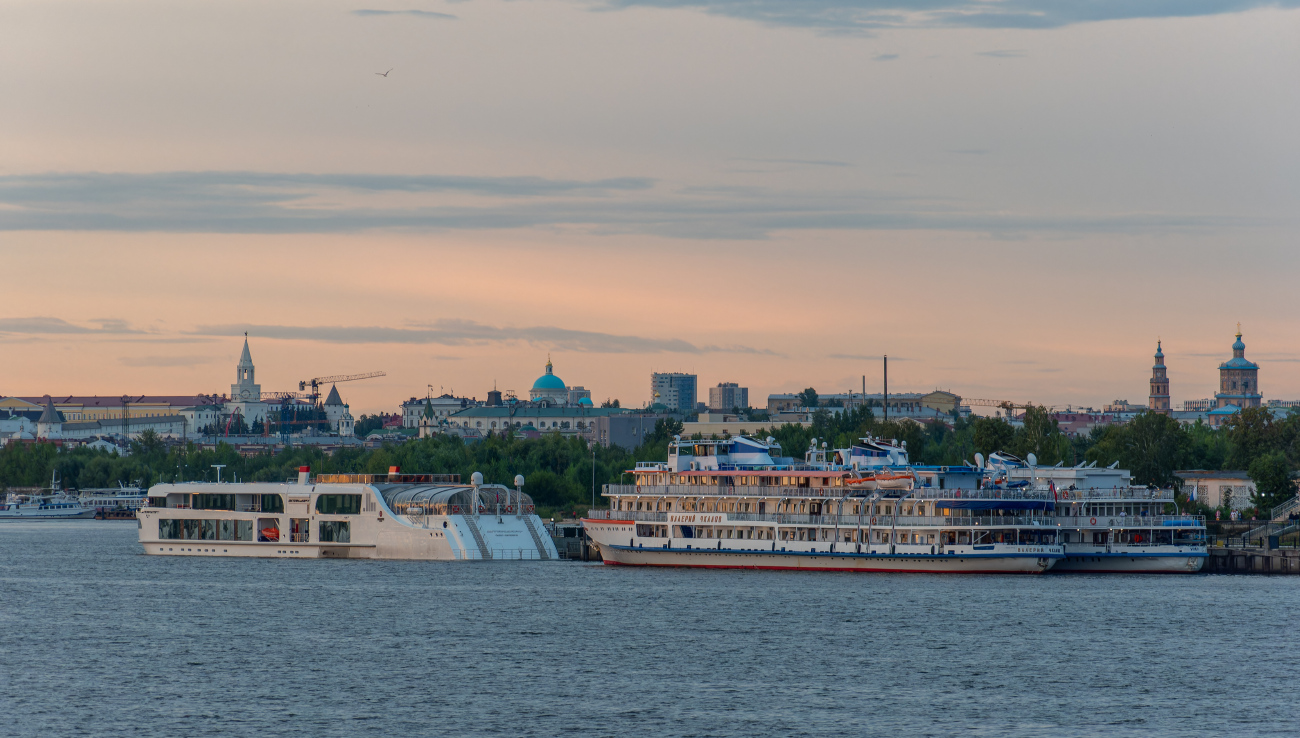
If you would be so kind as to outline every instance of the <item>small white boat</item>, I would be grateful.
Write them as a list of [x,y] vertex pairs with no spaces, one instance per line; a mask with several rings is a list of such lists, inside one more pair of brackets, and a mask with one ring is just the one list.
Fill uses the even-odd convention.
[[94,516],[94,509],[84,506],[77,497],[66,494],[59,487],[57,472],[52,477],[51,489],[46,493],[28,494],[9,493],[0,505],[0,520],[66,520],[90,518]]
[[78,498],[63,494],[33,495],[19,495],[10,493],[0,505],[0,520],[65,520],[89,518],[94,516],[94,509],[83,506]]

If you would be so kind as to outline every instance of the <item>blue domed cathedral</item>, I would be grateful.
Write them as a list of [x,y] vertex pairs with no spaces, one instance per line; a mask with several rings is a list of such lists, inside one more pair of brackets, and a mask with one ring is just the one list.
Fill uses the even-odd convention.
[[1170,387],[1164,353],[1158,340],[1151,374],[1148,410],[1174,416],[1182,422],[1190,422],[1198,416],[1216,427],[1229,420],[1243,409],[1259,407],[1264,405],[1258,379],[1259,365],[1245,358],[1245,348],[1239,323],[1232,348],[1232,357],[1219,365],[1220,385],[1213,399],[1193,400],[1184,401],[1182,412],[1173,411],[1170,400]]
[[1244,357],[1245,346],[1239,324],[1232,348],[1233,357],[1220,365],[1220,389],[1215,395],[1217,408],[1233,406],[1240,409],[1261,406],[1262,396],[1259,391],[1258,376],[1259,366]]

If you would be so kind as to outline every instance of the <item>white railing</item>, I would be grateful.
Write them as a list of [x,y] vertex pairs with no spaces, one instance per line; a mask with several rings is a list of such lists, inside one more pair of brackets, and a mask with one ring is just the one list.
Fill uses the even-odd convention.
[[606,484],[602,496],[641,496],[645,497],[704,498],[722,497],[755,499],[805,498],[837,500],[841,498],[852,500],[883,492],[882,503],[907,494],[909,500],[945,500],[968,499],[993,500],[1053,500],[1050,491],[1026,489],[941,490],[937,488],[918,487],[912,490],[869,490],[852,487],[824,487],[721,485],[644,485]]
[[[1055,526],[1055,520],[1050,517],[1026,515],[977,516],[839,515],[737,513],[626,511],[596,510],[588,510],[588,519],[682,524],[700,526],[720,526],[752,524],[831,527],[987,527],[1010,526]],[[701,516],[707,518],[726,517],[722,520],[681,519],[686,516]]]
[[1063,527],[1076,528],[1086,528],[1090,527],[1101,528],[1117,527],[1126,528],[1155,527],[1204,527],[1204,516],[1190,515],[1106,516],[1085,516],[1060,516],[1055,518],[1055,522]]
[[1271,514],[1271,519],[1275,521],[1284,519],[1293,512],[1300,510],[1300,495],[1298,495],[1280,505],[1273,508]]

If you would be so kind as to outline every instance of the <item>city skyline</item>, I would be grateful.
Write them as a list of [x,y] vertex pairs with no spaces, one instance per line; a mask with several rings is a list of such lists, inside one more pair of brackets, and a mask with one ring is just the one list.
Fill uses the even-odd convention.
[[[530,389],[538,376],[530,376],[528,367],[511,367],[504,377],[520,378],[516,386],[508,386],[499,379],[490,381],[487,387],[434,384],[430,382],[419,384],[401,384],[400,377],[395,381],[392,375],[344,385],[340,392],[345,402],[356,410],[355,414],[394,413],[398,404],[409,398],[413,387],[423,391],[414,392],[416,397],[446,393],[486,400],[488,390],[497,389],[503,392],[513,392],[521,399],[528,399]],[[1211,399],[1219,391],[1218,377],[1220,364],[1233,356],[1230,345],[1219,358],[1207,353],[1177,354],[1165,351],[1165,362],[1171,387],[1172,409],[1181,411],[1183,400]],[[757,389],[746,385],[743,376],[738,379],[697,379],[703,399],[697,394],[697,401],[707,404],[708,390],[720,382],[735,381],[750,391],[750,406],[761,409],[766,406],[767,395],[798,392],[809,384],[796,381],[788,388]],[[1029,401],[1063,408],[1068,405],[1076,408],[1091,407],[1099,410],[1113,400],[1126,400],[1135,405],[1146,405],[1146,395],[1128,394],[1100,400],[1044,399],[1000,396],[986,399],[1009,400],[1013,402]],[[280,380],[287,372],[266,366],[260,356],[257,336],[250,336],[250,344],[259,379],[268,376],[276,377],[271,384],[263,383],[265,392],[297,390],[298,382],[312,378],[308,373],[296,379]],[[647,371],[641,390],[643,396],[592,393],[596,405],[607,399],[619,399],[623,407],[641,407],[651,401],[651,377]],[[229,384],[222,384],[213,389],[186,387],[178,389],[169,385],[163,390],[132,388],[134,394],[160,395],[206,394],[227,395]],[[206,361],[178,367],[136,367],[147,371],[145,377],[180,376],[170,370],[179,368],[188,372],[201,372],[203,377],[210,377],[212,370]],[[898,370],[895,366],[892,393],[923,392],[935,389],[953,390],[965,398],[985,397],[977,392],[963,391],[960,386],[938,387],[919,387],[900,383]],[[0,396],[37,397],[48,394],[55,398],[65,395],[114,397],[123,393],[111,391],[100,392],[82,391],[52,392],[44,390],[29,392],[0,391]],[[579,386],[591,391],[593,386],[564,376],[592,376],[576,364],[571,372],[558,364],[554,373],[570,387]],[[855,386],[812,385],[820,394],[861,391],[861,375]],[[1181,357],[1195,361],[1197,369],[1182,375],[1169,365],[1171,357]],[[1189,379],[1209,374],[1214,375],[1209,385],[1198,381],[1181,394],[1177,389],[1180,375]],[[877,370],[877,376],[866,375],[867,393],[881,392],[880,361],[871,365]],[[1261,368],[1265,372],[1264,399],[1297,399],[1268,390],[1266,365]],[[224,373],[227,380],[235,376],[239,357],[236,351]],[[588,355],[580,352],[551,352],[580,361]],[[1149,359],[1143,384],[1129,383],[1144,389],[1150,378]],[[597,387],[602,380],[598,375],[587,382],[595,382]],[[1248,342],[1247,350],[1252,358],[1257,356]],[[274,355],[284,357],[284,345]],[[904,383],[909,362],[904,360]],[[553,362],[549,352],[545,360]],[[535,373],[544,374],[544,366]],[[1201,364],[1211,367],[1207,371]],[[269,341],[272,347],[278,342]],[[376,403],[372,407],[365,402]],[[981,412],[992,412],[986,408]]]
[[1145,400],[1155,339],[1163,337],[1174,404],[1210,396],[1239,320],[1267,397],[1300,398],[1293,282],[1300,145],[1290,131],[1300,100],[1283,94],[1300,59],[1300,12],[1289,2],[1033,9],[1018,3],[863,4],[833,0],[781,10],[763,3],[428,2],[396,6],[341,3],[11,3],[4,10],[0,47],[8,112],[0,162],[0,249],[8,269],[0,335],[8,359],[0,394],[223,391],[247,329],[265,389],[292,389],[311,375],[384,370],[388,377],[348,387],[347,398],[360,413],[384,410],[430,383],[482,397],[492,384],[524,394],[551,351],[564,381],[631,405],[646,401],[651,371],[691,371],[705,387],[732,380],[750,388],[752,405],[770,393],[879,387],[879,355],[891,355],[891,388],[1054,404]]

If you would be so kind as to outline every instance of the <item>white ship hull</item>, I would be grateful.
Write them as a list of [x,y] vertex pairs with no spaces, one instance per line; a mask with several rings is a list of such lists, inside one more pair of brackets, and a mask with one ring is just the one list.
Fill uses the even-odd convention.
[[[228,494],[242,500],[281,494],[287,503],[284,512],[213,510],[166,507],[142,507],[137,513],[140,543],[147,555],[260,557],[267,558],[331,558],[463,561],[468,560],[557,560],[558,554],[540,519],[531,512],[523,514],[485,512],[478,514],[404,514],[395,512],[372,486],[357,484],[302,485],[254,484],[212,485],[159,485],[150,492],[156,498],[195,494]],[[347,514],[325,514],[317,511],[317,496],[353,495],[362,500],[359,511]],[[332,527],[334,537],[344,540],[327,540],[326,531]]]
[[876,552],[864,551],[855,544],[837,544],[840,550],[832,550],[830,544],[787,541],[713,541],[708,539],[670,540],[635,537],[632,525],[613,521],[586,520],[587,534],[597,546],[605,563],[611,565],[784,570],[924,573],[1042,573],[1052,567],[1063,555],[1061,546],[984,546],[977,550],[970,546],[954,547],[941,551],[932,546],[895,546],[892,553],[880,546]]
[[33,511],[29,512],[21,511],[0,511],[0,521],[10,520],[21,521],[52,520],[65,520],[88,519],[94,517],[94,509],[84,509],[71,511]]
[[1171,573],[1182,574],[1200,572],[1208,556],[1204,549],[1194,550],[1161,551],[1150,549],[1138,549],[1128,550],[1113,547],[1111,551],[1092,551],[1086,552],[1070,551],[1067,545],[1066,557],[1053,567],[1053,571],[1084,573]]
[[78,505],[65,503],[58,507],[45,506],[32,503],[9,503],[0,506],[0,521],[9,520],[33,521],[40,520],[72,520],[93,518],[96,510]]
[[[535,514],[531,521],[542,542],[540,549],[523,520],[512,515],[495,516],[482,514],[474,524],[484,542],[480,547],[464,515],[426,516],[420,519],[371,515],[364,519],[352,518],[351,540],[347,543],[321,542],[311,535],[307,541],[250,541],[187,539],[160,539],[157,534],[157,510],[146,509],[138,512],[141,528],[140,541],[147,555],[268,557],[273,558],[331,558],[440,560],[444,561],[558,559],[558,554]],[[169,515],[171,519],[211,519],[213,515],[204,511],[186,511],[185,516]],[[225,519],[269,519],[266,515],[221,516]],[[280,516],[281,530],[289,530],[289,516]]]

